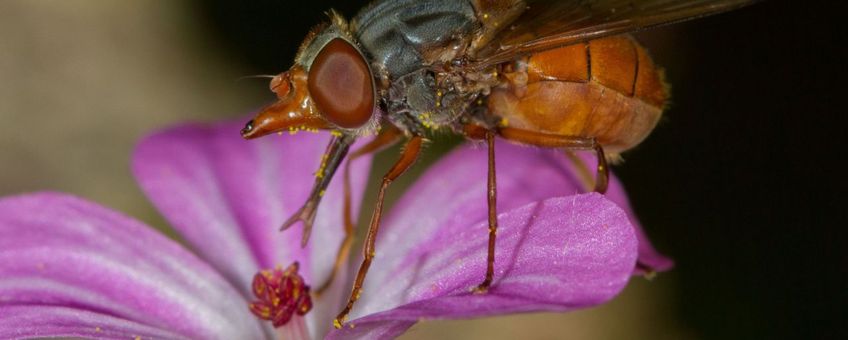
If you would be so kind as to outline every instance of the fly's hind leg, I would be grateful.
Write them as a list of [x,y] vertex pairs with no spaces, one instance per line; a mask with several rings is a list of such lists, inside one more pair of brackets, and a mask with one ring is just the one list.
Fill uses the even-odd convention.
[[600,193],[605,193],[608,187],[608,170],[606,157],[602,148],[598,145],[596,148],[596,154],[598,163],[595,178],[593,178],[589,167],[582,159],[578,157],[576,153],[570,150],[566,150],[566,154],[570,160],[575,166],[579,176],[584,185],[585,191],[593,190]]
[[364,258],[361,264],[353,285],[347,304],[343,310],[339,313],[334,321],[334,326],[339,329],[345,321],[353,306],[360,296],[363,283],[373,258],[376,254],[375,247],[376,236],[380,225],[385,191],[391,183],[413,165],[418,158],[422,147],[423,139],[421,136],[414,136],[406,143],[400,158],[386,174],[383,178],[374,209],[363,249]]
[[[605,193],[608,186],[608,167],[604,151],[602,145],[593,138],[573,136],[550,134],[527,130],[505,127],[498,129],[498,132],[503,138],[524,144],[543,147],[564,149],[568,151],[581,150],[594,150],[597,157],[596,178],[594,182],[594,191],[601,193]],[[580,160],[578,167],[585,167]],[[573,160],[577,159],[576,156],[570,156]]]
[[362,156],[378,152],[396,143],[403,134],[398,129],[392,126],[388,126],[382,130],[380,134],[374,139],[360,148],[351,152],[345,165],[343,176],[344,189],[343,204],[343,218],[345,237],[339,247],[332,270],[328,278],[315,291],[315,295],[319,296],[330,286],[342,265],[347,261],[350,250],[352,246],[355,226],[352,216],[351,190],[350,179],[350,166],[353,161]]
[[[569,150],[595,150],[598,156],[597,179],[595,183],[595,190],[602,193],[607,189],[607,166],[602,146],[592,138],[546,134],[527,130],[504,127],[496,131],[502,138],[519,143],[543,147],[558,148]],[[496,202],[497,198],[494,141],[494,134],[489,131],[485,131],[478,127],[466,126],[466,135],[478,138],[484,137],[488,145],[488,183],[487,187],[488,205],[489,235],[486,275],[484,281],[473,290],[477,293],[485,293],[490,288],[493,278],[497,229],[497,211]]]

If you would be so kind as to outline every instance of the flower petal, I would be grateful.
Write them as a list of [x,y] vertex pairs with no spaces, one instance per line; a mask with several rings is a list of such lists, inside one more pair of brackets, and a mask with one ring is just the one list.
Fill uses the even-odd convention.
[[[639,250],[638,265],[634,270],[634,274],[639,275],[645,274],[646,270],[657,272],[670,270],[674,264],[673,260],[659,253],[653,246],[644,230],[641,226],[637,217],[632,208],[627,194],[621,182],[617,177],[610,173],[609,186],[605,196],[620,207],[626,212],[634,226],[639,245]],[[593,166],[597,161],[593,154],[588,151],[578,154],[583,164]],[[561,165],[571,173],[576,173],[578,166],[571,162],[566,161]],[[559,162],[565,161],[565,159],[560,157]]]
[[[212,268],[176,243],[138,222],[95,204],[63,194],[42,193],[0,199],[0,305],[3,313],[17,309],[15,327],[21,331],[15,336],[89,336],[83,329],[102,322],[103,328],[112,331],[131,330],[146,334],[177,334],[188,338],[263,338],[263,329],[247,310],[245,300],[231,285]],[[42,311],[46,319],[33,317]]]
[[[369,274],[369,280],[381,282],[391,273],[381,269],[397,267],[397,263],[420,241],[451,226],[467,226],[486,219],[488,211],[486,195],[487,187],[487,152],[485,147],[466,144],[447,155],[429,169],[402,197],[392,209],[383,224],[377,248],[379,255]],[[498,212],[505,212],[530,203],[553,197],[567,196],[585,192],[587,186],[579,179],[577,167],[563,155],[562,151],[521,146],[499,141],[496,146]],[[638,220],[630,210],[625,192],[619,180],[611,175],[609,188],[605,196],[623,208],[627,213],[639,239],[640,260],[649,259],[648,264],[659,270],[670,268],[671,262],[654,251],[638,224]],[[585,152],[580,154],[586,165],[595,164],[594,157]]]
[[80,309],[56,306],[32,305],[22,306],[0,306],[0,333],[0,339],[12,339],[24,337],[47,337],[105,339],[189,339],[188,337],[163,329],[157,328],[109,315]]
[[[248,141],[242,139],[238,133],[243,122],[231,122],[212,126],[181,126],[150,136],[140,143],[134,155],[133,170],[143,190],[172,225],[202,256],[218,268],[247,294],[250,289],[251,279],[257,270],[298,261],[307,269],[303,274],[309,284],[317,284],[329,274],[335,255],[333,251],[343,239],[341,170],[330,185],[317,213],[314,232],[307,248],[300,247],[302,229],[299,224],[285,232],[279,232],[280,225],[304,203],[311,189],[323,153],[329,140],[329,135],[302,132],[296,136],[269,137]],[[354,208],[358,207],[370,164],[370,157],[356,160],[352,168],[352,186]]]
[[487,233],[488,224],[484,219],[470,226],[454,225],[445,226],[419,244],[392,269],[390,278],[381,281],[369,279],[355,315],[365,317],[350,322],[353,326],[331,333],[331,337],[373,337],[391,338],[418,320],[426,318],[462,318],[530,311],[566,311],[600,304],[615,296],[627,283],[637,258],[637,242],[632,225],[624,211],[600,194],[592,193],[535,202],[499,215],[498,239],[495,266],[495,281],[487,294],[475,294],[470,290],[482,281],[486,269]]
[[[150,136],[140,143],[133,158],[133,171],[144,192],[172,225],[201,256],[217,268],[247,296],[251,296],[251,280],[258,270],[299,262],[304,269],[301,273],[308,284],[314,287],[323,283],[330,274],[338,248],[343,238],[343,185],[341,169],[327,189],[316,215],[312,236],[306,248],[301,248],[302,226],[298,224],[283,233],[278,228],[306,201],[314,181],[314,176],[330,138],[329,134],[301,132],[297,135],[270,136],[248,141],[240,137],[241,121],[211,125],[191,125],[173,128]],[[316,303],[313,310],[306,317],[312,337],[320,337],[331,325],[331,318],[337,311],[347,287],[346,268],[343,268],[331,286]],[[351,167],[352,211],[357,212],[370,167],[371,156],[358,158]]]

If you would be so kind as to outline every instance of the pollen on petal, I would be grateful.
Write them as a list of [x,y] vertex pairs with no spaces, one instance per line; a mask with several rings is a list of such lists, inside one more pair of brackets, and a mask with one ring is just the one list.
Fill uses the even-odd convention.
[[298,272],[299,264],[295,262],[284,269],[278,267],[272,270],[263,270],[255,275],[252,286],[254,294],[258,300],[250,303],[248,307],[252,313],[261,319],[271,321],[275,327],[280,327],[288,323],[295,314],[303,316],[312,309],[312,303],[310,295],[310,289]]

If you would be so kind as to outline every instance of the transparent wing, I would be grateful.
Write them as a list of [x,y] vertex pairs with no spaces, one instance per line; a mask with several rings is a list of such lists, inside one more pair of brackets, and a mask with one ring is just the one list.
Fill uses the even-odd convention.
[[483,67],[511,60],[517,56],[611,35],[626,33],[650,27],[683,21],[731,10],[753,3],[759,0],[519,0],[515,1],[493,0],[475,0],[477,12],[485,18],[489,18],[488,11],[497,14],[507,7],[517,9],[507,22],[497,22],[491,25],[501,26],[491,39],[474,51],[475,61],[471,64],[476,67]]

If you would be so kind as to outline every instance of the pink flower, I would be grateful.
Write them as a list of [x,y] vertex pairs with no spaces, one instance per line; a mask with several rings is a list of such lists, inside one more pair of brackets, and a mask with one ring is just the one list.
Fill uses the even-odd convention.
[[[270,322],[258,320],[250,311],[254,274],[262,269],[298,262],[304,283],[316,285],[328,276],[342,235],[341,180],[332,182],[317,214],[314,232],[307,247],[300,248],[300,227],[281,233],[276,228],[303,203],[312,185],[312,177],[329,136],[309,133],[246,142],[238,136],[238,122],[210,126],[185,126],[164,131],[141,142],[134,157],[134,171],[144,191],[186,241],[188,249],[136,221],[101,206],[65,194],[37,193],[0,199],[0,338],[63,336],[107,338],[154,338],[255,339],[276,337]],[[377,256],[365,284],[364,291],[345,328],[334,331],[331,322],[350,289],[347,267],[324,294],[311,300],[312,310],[303,316],[293,312],[291,321],[276,331],[297,337],[328,338],[392,338],[422,319],[463,318],[531,311],[566,311],[604,303],[616,295],[639,268],[668,269],[672,263],[653,250],[629,210],[623,190],[614,177],[607,195],[582,194],[572,165],[556,152],[502,144],[498,144],[499,228],[494,285],[487,295],[472,294],[469,290],[483,279],[486,263],[486,149],[464,145],[433,165],[406,193],[385,218],[377,244]],[[370,160],[362,158],[353,165],[354,202],[360,203]]]

